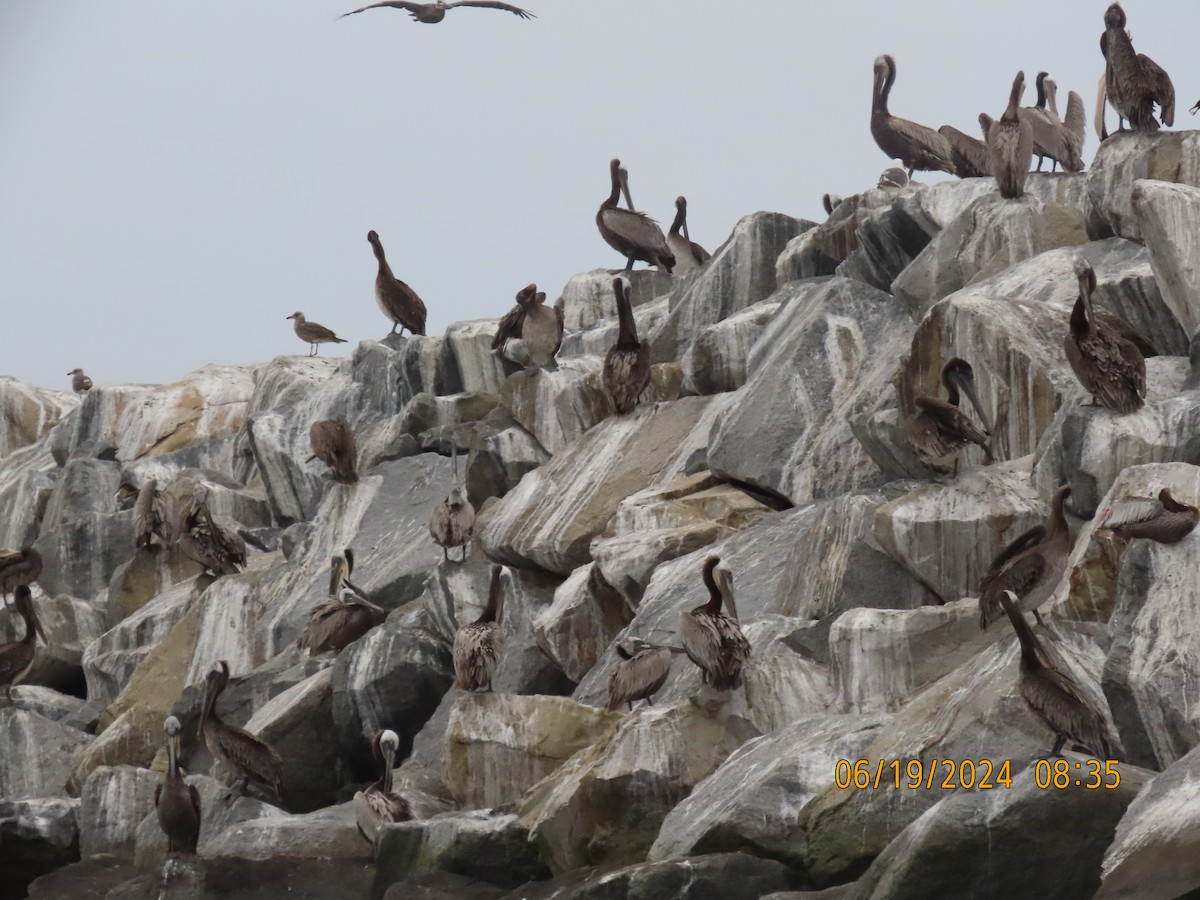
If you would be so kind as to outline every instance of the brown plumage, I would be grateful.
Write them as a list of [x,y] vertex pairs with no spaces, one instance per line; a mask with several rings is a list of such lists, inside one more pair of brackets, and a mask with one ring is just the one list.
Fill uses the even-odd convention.
[[[635,261],[642,260],[671,274],[676,261],[658,224],[643,213],[634,210],[628,186],[627,175],[621,167],[619,158],[610,161],[611,192],[609,196],[600,206],[596,216],[596,224],[605,241],[627,259],[625,271],[631,271]],[[618,204],[623,191],[630,209],[620,209]]]
[[[947,391],[947,400],[924,395],[915,398],[915,404],[920,411],[906,420],[906,429],[913,447],[921,459],[933,466],[950,456],[954,456],[954,467],[957,474],[959,452],[968,444],[976,444],[983,449],[986,463],[992,462],[988,431],[990,427],[974,387],[973,369],[966,361],[956,357],[948,360],[942,369],[941,380]],[[960,389],[974,407],[983,423],[983,430],[976,426],[960,407]]]
[[309,614],[305,629],[297,640],[297,647],[308,652],[311,657],[328,651],[338,653],[384,621],[387,612],[370,602],[364,593],[349,581],[353,568],[353,551],[347,547],[343,555],[332,557],[330,595],[315,604]]
[[393,791],[393,766],[399,743],[397,734],[390,730],[376,730],[372,740],[372,752],[381,769],[381,778],[353,796],[353,804],[359,829],[365,838],[373,844],[377,841],[380,829],[387,824],[412,820],[411,808],[403,796]]
[[169,496],[158,490],[157,479],[148,479],[138,490],[133,509],[133,521],[137,548],[151,548],[154,544],[154,538],[158,538],[158,546],[168,546],[174,541],[174,515],[170,508]]
[[605,388],[612,399],[617,415],[626,415],[634,409],[650,380],[649,344],[639,341],[631,304],[629,285],[620,277],[614,279],[613,286],[618,309],[619,329],[617,341],[608,351],[603,367],[602,378]]
[[1134,343],[1117,333],[1100,320],[1093,309],[1092,294],[1096,286],[1096,277],[1091,265],[1084,257],[1077,257],[1074,266],[1079,285],[1079,294],[1071,314],[1069,331],[1064,339],[1064,350],[1069,364],[1082,385],[1092,396],[1093,402],[1117,413],[1133,413],[1143,406],[1147,390],[1145,361],[1142,353]]
[[404,282],[395,277],[386,259],[385,252],[378,234],[372,229],[367,236],[378,262],[378,271],[375,284],[377,304],[386,317],[393,322],[392,334],[396,333],[397,327],[402,331],[406,328],[414,335],[425,335],[427,313],[425,305],[419,296]]
[[607,683],[608,697],[606,709],[613,712],[625,703],[632,712],[634,701],[645,700],[648,706],[652,704],[653,696],[661,689],[668,677],[674,652],[681,652],[669,647],[646,647],[631,655],[618,643],[616,651],[621,660],[612,669]]
[[1160,543],[1171,544],[1177,543],[1193,531],[1200,517],[1200,509],[1180,502],[1171,495],[1169,488],[1163,487],[1156,498],[1136,497],[1126,497],[1118,499],[1101,513],[1098,530],[1109,531],[1124,539],[1146,538]]
[[294,321],[294,331],[299,338],[310,345],[310,357],[318,354],[319,343],[343,343],[347,341],[339,337],[330,329],[317,323],[307,321],[303,313],[298,311],[285,318]]
[[562,320],[555,310],[545,306],[546,293],[537,291],[536,284],[531,283],[517,293],[515,306],[501,319],[492,344],[493,351],[503,353],[505,345],[510,339],[521,339],[528,356],[529,365],[544,366],[554,359],[562,340]]
[[1126,15],[1119,3],[1112,3],[1104,14],[1105,29],[1102,50],[1106,59],[1105,86],[1107,98],[1119,115],[1119,130],[1124,130],[1123,120],[1128,120],[1134,131],[1158,131],[1160,126],[1154,115],[1154,106],[1158,104],[1162,124],[1170,127],[1174,120],[1175,91],[1169,75],[1149,57],[1135,52],[1126,27]]
[[438,0],[432,3],[410,2],[406,0],[383,0],[344,14],[338,18],[377,8],[392,8],[407,11],[416,22],[427,24],[435,24],[441,22],[449,9],[460,7],[488,8],[511,12],[523,19],[534,18],[534,14],[518,7],[495,0]]
[[1049,93],[1048,88],[1053,88],[1053,82],[1044,71],[1037,75],[1037,106],[1018,109],[1019,117],[1030,125],[1034,153],[1038,156],[1037,171],[1041,171],[1041,167],[1045,158],[1052,159],[1052,169],[1060,163],[1066,171],[1080,171],[1083,167],[1082,161],[1074,151],[1070,137],[1059,116],[1056,109],[1048,108]]
[[196,854],[201,824],[201,800],[198,790],[184,781],[179,765],[181,724],[175,716],[169,716],[164,722],[164,730],[167,736],[167,770],[163,780],[155,789],[154,801],[161,829],[168,839],[168,853]]
[[433,509],[429,523],[429,530],[434,542],[443,548],[444,561],[449,561],[448,549],[454,547],[462,548],[460,562],[465,562],[469,554],[476,516],[474,508],[464,493],[459,477],[457,462],[457,439],[453,438],[451,447],[452,465],[454,480],[454,485],[447,497]]
[[236,526],[231,522],[214,518],[208,508],[206,487],[198,483],[193,486],[191,506],[180,528],[179,537],[180,548],[187,557],[200,564],[206,570],[218,576],[238,573],[246,564],[246,549],[245,542]]
[[1032,128],[1028,120],[1022,118],[1019,113],[1019,103],[1024,90],[1024,75],[1022,70],[1014,79],[1007,108],[1001,117],[989,128],[988,143],[990,166],[1002,196],[1007,199],[1015,199],[1023,196],[1025,184],[1032,160],[1033,150]]
[[81,368],[76,368],[67,374],[72,377],[72,389],[76,395],[82,395],[91,389],[93,385],[92,379],[86,375]]
[[1076,91],[1069,91],[1065,117],[1060,119],[1056,102],[1057,86],[1052,78],[1047,77],[1044,81],[1043,86],[1049,112],[1057,123],[1066,141],[1067,158],[1058,161],[1066,171],[1077,172],[1083,169],[1082,149],[1086,136],[1086,115],[1081,97]]
[[1021,647],[1019,689],[1030,710],[1053,731],[1056,739],[1050,755],[1057,756],[1068,740],[1080,746],[1097,758],[1115,759],[1114,748],[1110,742],[1104,715],[1069,677],[1046,663],[1047,657],[1032,629],[1018,608],[1016,596],[1011,590],[1000,593],[999,601],[1013,626]]
[[679,196],[675,200],[676,213],[667,235],[667,244],[675,259],[674,274],[684,274],[699,267],[711,258],[711,254],[697,243],[690,240],[686,218],[687,212],[687,202],[685,197]]
[[25,677],[33,663],[36,653],[36,640],[39,635],[45,644],[47,641],[33,606],[31,592],[28,586],[23,584],[16,587],[15,594],[15,609],[24,621],[25,633],[21,640],[0,644],[0,686],[4,686],[6,698],[11,702],[11,687]]
[[43,563],[40,553],[30,544],[19,550],[0,550],[0,591],[7,605],[8,595],[21,585],[32,585],[41,574]]
[[1056,489],[1051,501],[1050,512],[1045,524],[1029,529],[1007,545],[995,558],[981,581],[979,589],[980,627],[985,629],[1001,615],[1000,596],[1007,590],[1012,591],[1019,597],[1022,611],[1032,610],[1038,616],[1037,609],[1053,592],[1065,570],[1072,543],[1069,527],[1065,519],[1064,504],[1072,489],[1067,484]]
[[501,583],[501,566],[493,566],[487,605],[477,620],[473,623],[460,627],[456,633],[452,654],[455,676],[455,685],[458,689],[468,691],[484,690],[491,691],[492,676],[499,657],[499,621],[502,610]]
[[[751,654],[751,649],[738,624],[732,585],[732,574],[718,567],[721,559],[710,555],[702,566],[702,578],[711,595],[708,602],[683,613],[681,617],[681,633],[685,651],[689,658],[703,671],[703,680],[718,690],[736,689],[742,684],[742,671]],[[732,617],[720,613],[722,602],[728,607]]]
[[991,174],[988,148],[984,142],[968,135],[951,126],[943,125],[937,131],[946,139],[951,149],[951,157],[959,178],[986,177]]
[[282,776],[282,761],[275,749],[260,738],[238,727],[221,720],[216,711],[216,703],[229,681],[229,666],[226,660],[216,662],[206,677],[200,728],[200,732],[213,758],[232,772],[239,780],[225,800],[230,801],[243,795],[251,781],[270,791],[277,802],[283,803]]
[[310,426],[310,443],[314,455],[308,459],[318,459],[328,466],[335,481],[344,484],[355,484],[358,480],[356,469],[357,451],[355,435],[345,415],[339,415],[336,419],[317,421]]
[[943,171],[956,175],[950,144],[947,139],[931,128],[889,114],[888,99],[896,77],[896,64],[893,56],[884,54],[874,60],[874,84],[870,128],[876,143],[889,159],[900,159],[907,168],[909,178],[914,170],[929,171]]

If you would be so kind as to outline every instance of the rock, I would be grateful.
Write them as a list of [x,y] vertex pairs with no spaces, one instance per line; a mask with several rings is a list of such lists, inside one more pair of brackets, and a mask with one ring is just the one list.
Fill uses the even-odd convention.
[[285,896],[292,900],[344,900],[348,897],[364,897],[368,895],[373,867],[369,859],[286,856],[247,859],[234,856],[222,856],[218,858],[200,858],[173,869],[167,884],[160,873],[146,874],[127,881],[105,894],[106,900],[139,900],[151,896],[164,900],[205,900],[211,896],[232,900],[256,900],[260,898]]
[[448,785],[465,809],[495,807],[518,800],[530,787],[556,770],[572,755],[596,741],[619,718],[618,714],[592,709],[562,697],[509,695],[492,693],[459,693],[452,709],[446,735],[446,772]]
[[555,590],[553,603],[538,614],[533,623],[533,633],[539,647],[562,671],[569,680],[578,683],[594,665],[604,650],[632,618],[632,613],[619,593],[607,583],[595,563],[590,563],[575,570],[570,577]]
[[494,434],[483,438],[472,450],[466,464],[464,482],[469,500],[478,511],[490,497],[503,497],[517,486],[523,477],[546,462],[551,456],[532,435],[520,426],[514,424]]
[[[493,673],[492,686],[494,691],[512,694],[569,695],[574,688],[574,683],[568,679],[554,662],[536,643],[534,628],[537,617],[552,604],[555,590],[561,583],[561,578],[536,571],[510,569],[504,585],[502,620],[500,630],[504,649]],[[464,611],[464,621],[473,621],[482,612],[486,602],[486,593],[479,597],[478,613]]]
[[22,896],[29,883],[44,874],[79,860],[79,834],[77,820],[79,801],[56,799],[6,800],[0,800],[0,871],[5,873],[6,895]]
[[688,394],[706,395],[736,390],[746,382],[751,350],[779,308],[779,303],[761,302],[708,327],[698,335],[682,358],[684,391]]
[[22,382],[10,376],[0,376],[0,422],[3,426],[0,430],[0,460],[9,457],[13,452],[36,443],[45,435],[71,410],[77,407],[78,401],[70,394],[64,391],[53,391],[40,388]]
[[709,437],[708,466],[717,476],[756,487],[798,504],[880,482],[879,471],[852,434],[845,418],[859,407],[875,405],[888,388],[897,357],[909,346],[911,322],[886,294],[855,281],[837,279],[792,283],[772,297],[783,304],[750,353],[748,382],[733,394]]
[[80,850],[83,859],[112,858],[131,862],[135,853],[137,827],[147,813],[154,811],[154,792],[161,778],[147,769],[128,766],[109,767],[104,765],[91,773],[83,787],[79,812]]
[[[604,269],[597,269],[571,277],[562,293],[564,331],[570,334],[586,331],[605,321],[616,321],[617,311],[613,282],[616,276]],[[656,269],[640,269],[620,275],[630,283],[631,304],[635,313],[655,299],[670,293],[679,280]]]
[[811,798],[834,783],[834,768],[839,759],[857,760],[888,718],[883,716],[830,716],[798,720],[771,734],[750,741],[732,754],[716,771],[698,784],[690,795],[668,814],[647,858],[653,861],[740,850],[795,866],[802,865],[803,834],[798,829],[799,812]]
[[115,570],[108,587],[108,594],[104,608],[104,621],[107,628],[112,628],[142,608],[155,597],[175,584],[197,577],[202,572],[199,564],[185,556],[176,543],[167,549],[155,548],[136,549],[132,559]]
[[356,345],[352,357],[351,380],[364,386],[363,400],[384,415],[394,415],[413,397],[422,392],[446,396],[462,389],[444,338],[440,336],[407,336],[397,341],[389,338],[382,342],[364,341]]
[[[619,323],[615,310],[615,299],[611,317],[596,321],[584,330],[566,334],[558,355],[560,361],[566,358],[589,355],[603,357],[616,342],[619,332]],[[632,300],[636,333],[643,338],[648,337],[666,317],[670,310],[670,296],[665,294],[653,300],[638,304],[636,289]],[[643,272],[652,277],[658,274],[651,270],[640,270],[632,274],[637,275]],[[610,280],[607,280],[607,297],[614,298]]]
[[596,355],[565,359],[553,370],[537,370],[532,374],[517,372],[505,381],[501,396],[505,407],[517,424],[534,437],[548,453],[554,454],[612,413],[611,403],[599,384],[589,390],[585,381],[589,374],[600,371],[604,360]]
[[1162,290],[1163,298],[1187,335],[1194,334],[1200,326],[1200,289],[1196,284],[1197,271],[1200,266],[1200,239],[1195,231],[1200,225],[1200,188],[1140,179],[1134,185],[1132,196],[1133,209],[1149,255],[1154,274]]
[[0,759],[0,796],[6,800],[18,800],[30,798],[63,798],[72,755],[91,740],[87,734],[64,723],[54,721],[13,706],[0,706],[0,744],[6,748]]
[[120,481],[120,465],[115,462],[86,458],[68,460],[50,495],[42,520],[42,529],[51,530],[88,516],[108,515],[115,512],[114,496]]
[[1142,223],[1133,197],[1137,180],[1148,179],[1200,187],[1200,133],[1193,131],[1142,133],[1126,132],[1113,135],[1099,147],[1085,177],[1087,186],[1086,205],[1088,231],[1095,238],[1109,237],[1114,234],[1131,240],[1148,243],[1142,231]]
[[31,685],[21,685],[12,687],[12,696],[16,707],[54,722],[62,722],[71,727],[80,727],[76,722],[85,714],[85,701],[73,696],[67,695],[46,687]]
[[229,857],[254,860],[270,860],[276,858],[316,858],[335,860],[370,858],[372,854],[371,844],[364,839],[358,829],[352,804],[348,802],[303,815],[267,816],[246,820],[228,827],[206,844],[202,854],[212,858]]
[[479,319],[454,323],[447,330],[444,340],[461,382],[462,390],[498,394],[508,374],[504,360],[492,351],[491,347],[500,319]]
[[453,873],[511,888],[547,878],[549,873],[534,847],[529,843],[528,834],[513,814],[498,814],[490,810],[451,812],[424,820],[407,822],[385,827],[379,838],[377,871],[372,894],[379,897],[394,883],[433,872]]
[[[83,693],[84,683],[82,660],[84,648],[98,638],[104,630],[100,614],[91,605],[67,596],[54,597],[35,596],[34,602],[40,624],[47,638],[47,643],[37,642],[33,666],[23,679],[25,684],[39,684],[65,692]],[[24,637],[24,626],[14,609],[0,609],[0,643]]]
[[131,511],[112,515],[95,514],[82,516],[58,527],[41,531],[34,545],[45,561],[38,583],[49,595],[63,593],[78,597],[93,597],[107,586],[115,570],[133,556],[135,546]]
[[0,526],[0,546],[13,549],[26,546],[35,540],[54,485],[61,472],[47,446],[49,439],[16,451],[0,461],[0,504],[9,512]]
[[96,771],[103,767],[135,767],[148,768],[164,740],[162,726],[166,714],[135,705],[123,712],[103,730],[99,736],[74,757],[66,786],[67,793],[78,797],[87,789],[86,785]]

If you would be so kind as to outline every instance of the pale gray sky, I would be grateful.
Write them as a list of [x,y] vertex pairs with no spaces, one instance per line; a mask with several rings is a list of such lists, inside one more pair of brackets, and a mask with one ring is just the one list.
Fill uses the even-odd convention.
[[[1015,71],[1047,69],[1058,81],[1062,108],[1069,88],[1083,94],[1090,120],[1102,60],[1098,48],[1105,2],[1016,0],[999,4],[773,0],[528,0],[534,21],[491,10],[454,10],[437,26],[419,25],[397,10],[381,9],[334,21],[358,3],[329,0],[0,0],[0,301],[6,314],[2,373],[65,389],[69,369],[82,365],[98,383],[171,381],[208,362],[248,363],[306,351],[284,317],[298,309],[352,341],[382,337],[391,327],[375,307],[368,229],[379,231],[395,271],[425,298],[431,334],[458,320],[501,315],[521,285],[535,280],[554,298],[571,273],[622,263],[595,231],[594,212],[608,191],[607,162],[614,154],[626,162],[636,205],[668,225],[677,193],[688,196],[691,237],[714,250],[741,215],[764,208],[819,219],[822,191],[849,194],[872,184],[887,162],[868,132],[873,58],[890,51],[899,61],[891,111],[934,127],[948,123],[974,134],[977,112],[1001,113]],[[1125,3],[1136,48],[1168,69],[1179,92],[1176,128],[1195,124],[1185,110],[1200,97],[1199,6],[1192,0]],[[1097,148],[1089,129],[1086,161]]]

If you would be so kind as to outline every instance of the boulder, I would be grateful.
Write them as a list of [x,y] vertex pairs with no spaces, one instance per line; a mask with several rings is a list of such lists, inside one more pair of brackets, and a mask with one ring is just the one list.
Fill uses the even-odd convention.
[[123,712],[105,728],[99,736],[78,753],[73,760],[66,786],[68,794],[79,797],[87,789],[86,785],[96,771],[105,767],[133,767],[148,768],[164,741],[163,729],[164,713],[135,705]]
[[47,594],[67,594],[77,597],[90,598],[101,592],[108,584],[115,570],[132,558],[135,547],[131,511],[114,514],[91,514],[74,518],[57,527],[42,530],[33,545],[43,557],[43,570],[37,582]]
[[49,449],[48,439],[15,451],[0,461],[0,503],[8,512],[4,522],[0,523],[0,546],[13,549],[29,545],[35,540],[54,485],[61,472]]
[[[589,355],[603,357],[616,342],[619,332],[619,321],[615,313],[615,302],[611,317],[596,321],[584,330],[566,334],[558,355],[560,361],[566,358]],[[670,296],[665,294],[649,302],[638,303],[636,288],[631,299],[636,332],[643,339],[649,336],[667,316],[670,310]],[[655,272],[651,270],[640,270],[632,274],[638,275],[643,271],[650,276],[655,276]],[[608,297],[614,297],[610,281],[608,281]]]
[[1200,328],[1200,288],[1197,284],[1200,268],[1200,187],[1146,180],[1135,181],[1132,197],[1133,209],[1147,249],[1154,275],[1161,287],[1164,301],[1179,322],[1185,334],[1192,335]]
[[11,687],[15,707],[55,722],[60,722],[86,731],[81,722],[88,714],[85,709],[87,705],[85,701],[73,696],[61,693],[51,688],[25,684]]
[[0,871],[5,872],[5,895],[22,896],[30,882],[42,875],[79,860],[78,800],[48,799],[6,800],[0,800]]
[[532,435],[523,428],[513,423],[494,434],[483,437],[473,449],[467,461],[463,479],[468,498],[477,510],[481,509],[484,502],[491,497],[503,497],[517,486],[523,477],[546,462],[551,456]]
[[596,564],[590,563],[577,569],[555,591],[552,604],[541,611],[533,621],[533,634],[538,646],[562,671],[567,678],[578,683],[596,663],[605,649],[632,618],[633,614],[622,597],[604,578]]
[[0,743],[6,750],[0,757],[0,796],[6,800],[18,800],[30,798],[66,798],[65,786],[70,769],[72,756],[91,740],[87,734],[62,722],[56,722],[12,705],[0,706]]
[[749,360],[752,348],[780,307],[777,302],[760,302],[705,328],[695,339],[682,358],[683,376],[683,389],[686,394],[705,395],[736,390],[747,381]]
[[1086,175],[1086,205],[1088,232],[1094,239],[1116,235],[1131,240],[1150,243],[1143,231],[1143,221],[1135,205],[1134,194],[1137,181],[1145,179],[1200,187],[1200,132],[1188,131],[1141,133],[1128,131],[1114,134],[1100,145]]
[[155,790],[161,778],[147,769],[130,766],[105,767],[93,771],[83,786],[79,811],[80,848],[83,859],[111,858],[126,861],[132,861],[136,844],[137,827],[148,812],[153,812]]
[[[303,854],[305,841],[295,840],[294,855],[246,858],[232,855],[209,858],[203,857],[173,868],[165,884],[162,873],[144,874],[111,888],[106,885],[105,900],[142,900],[153,895],[157,900],[205,900],[211,896],[232,900],[256,900],[260,898],[285,896],[292,900],[344,900],[348,897],[365,897],[369,893],[373,870],[371,860],[361,857],[333,857]],[[64,886],[54,885],[60,896],[80,896],[76,885],[68,881]],[[90,884],[95,875],[84,873],[84,885]],[[284,851],[291,852],[292,846],[285,846]]]
[[262,816],[231,824],[206,843],[202,851],[204,856],[213,858],[230,857],[253,860],[271,860],[279,858],[319,858],[325,861],[372,858],[372,846],[359,832],[352,803],[347,802],[304,815]]
[[[82,694],[84,686],[82,664],[83,650],[104,632],[102,617],[93,606],[68,596],[48,597],[35,595],[34,600],[39,622],[46,636],[47,643],[37,642],[33,666],[23,679],[23,683],[44,685],[61,691]],[[24,625],[14,608],[0,609],[0,643],[24,637]]]
[[104,606],[104,621],[106,628],[111,629],[139,610],[161,593],[179,583],[201,575],[201,566],[184,555],[177,543],[168,548],[153,547],[136,549],[130,561],[116,568],[108,586],[108,593]]
[[[572,335],[591,330],[601,323],[617,320],[617,310],[613,282],[615,275],[604,268],[572,276],[563,289],[562,298],[564,332]],[[647,268],[621,274],[629,282],[631,305],[636,313],[654,300],[670,293],[679,281],[666,273]]]
[[68,412],[77,407],[78,401],[67,391],[52,391],[24,383],[10,376],[0,376],[0,460],[7,458],[14,452],[37,442],[55,426]]
[[510,370],[503,359],[490,348],[498,327],[499,319],[479,319],[454,323],[447,329],[444,341],[460,381],[462,390],[498,394]]

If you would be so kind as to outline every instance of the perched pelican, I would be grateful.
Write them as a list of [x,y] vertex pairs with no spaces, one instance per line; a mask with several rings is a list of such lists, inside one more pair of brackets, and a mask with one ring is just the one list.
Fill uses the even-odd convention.
[[1044,524],[1033,527],[1012,541],[993,560],[979,587],[980,627],[984,630],[1001,615],[1000,598],[1005,591],[1012,591],[1019,597],[1021,610],[1032,610],[1041,622],[1037,609],[1052,593],[1065,570],[1067,557],[1072,545],[1070,531],[1064,515],[1064,504],[1072,489],[1067,485],[1062,485],[1053,494],[1049,516]]
[[299,338],[310,345],[310,356],[318,355],[319,343],[343,343],[348,341],[339,337],[331,330],[324,326],[314,322],[307,321],[303,313],[298,311],[285,318],[294,320],[294,331]]
[[908,185],[910,177],[901,159],[896,159],[891,166],[884,169],[877,182],[876,188],[902,188]]
[[649,345],[639,341],[631,305],[629,284],[618,276],[613,282],[619,316],[619,331],[617,341],[609,350],[605,359],[602,375],[604,385],[612,400],[618,415],[625,415],[635,408],[650,379]]
[[436,24],[443,20],[448,9],[459,7],[468,7],[497,9],[514,13],[523,19],[534,18],[534,14],[518,7],[494,0],[437,0],[431,3],[408,2],[408,0],[383,0],[344,14],[338,18],[377,8],[392,8],[407,11],[415,21],[427,24]]
[[169,546],[174,540],[173,528],[174,518],[167,495],[159,491],[156,479],[149,479],[138,489],[133,508],[133,521],[137,548],[152,548],[156,536],[160,546]]
[[434,542],[443,548],[444,561],[449,562],[448,549],[452,547],[460,547],[462,555],[459,561],[464,563],[468,556],[476,517],[474,508],[463,491],[458,471],[457,460],[457,438],[452,438],[451,450],[454,485],[447,497],[433,509],[429,523],[429,529]]
[[686,218],[687,212],[687,202],[685,197],[679,196],[675,200],[676,214],[667,236],[667,244],[676,261],[675,269],[678,274],[683,274],[701,266],[711,258],[711,254],[698,244],[690,240]]
[[840,195],[832,193],[825,193],[822,197],[822,204],[827,215],[832,215],[833,211],[844,201]]
[[1163,487],[1156,498],[1132,497],[1121,498],[1102,512],[1097,529],[1113,533],[1124,539],[1145,538],[1166,544],[1176,544],[1193,531],[1200,517],[1200,510],[1176,500],[1171,494],[1169,488]]
[[314,454],[307,460],[319,459],[328,466],[335,481],[342,484],[355,484],[358,480],[356,469],[357,453],[355,435],[345,415],[339,415],[336,419],[317,421],[310,426],[310,444]]
[[955,172],[950,145],[942,135],[927,127],[889,114],[887,103],[896,75],[896,64],[893,56],[884,54],[874,60],[874,85],[871,115],[871,133],[880,149],[890,158],[901,160],[910,179],[914,170]]
[[392,730],[376,730],[372,740],[372,751],[381,768],[381,777],[362,791],[356,792],[353,798],[353,804],[359,829],[365,838],[374,845],[382,825],[412,820],[411,808],[404,797],[393,791],[393,766],[399,743],[398,735]]
[[187,785],[180,771],[179,766],[181,724],[175,716],[168,716],[164,722],[164,730],[167,736],[167,769],[163,782],[156,787],[154,801],[161,829],[168,839],[168,853],[183,853],[192,855],[196,854],[201,822],[201,802],[199,793],[195,786]]
[[634,701],[645,700],[647,705],[651,705],[653,697],[662,687],[667,679],[674,654],[684,652],[681,648],[647,646],[631,655],[622,645],[616,644],[616,652],[621,660],[614,667],[609,676],[607,710],[614,711],[625,703],[632,712]]
[[216,520],[210,513],[207,502],[208,490],[203,484],[197,483],[193,487],[192,507],[183,522],[179,535],[180,547],[186,556],[218,576],[238,573],[246,564],[246,543],[232,522]]
[[25,633],[22,639],[0,645],[0,685],[4,686],[6,699],[12,702],[11,687],[25,677],[34,662],[36,639],[39,635],[44,643],[48,643],[33,606],[31,591],[27,585],[17,585],[15,592],[15,607],[25,624]]
[[1041,166],[1046,157],[1052,159],[1052,170],[1060,163],[1066,171],[1082,171],[1083,162],[1073,150],[1072,141],[1057,112],[1056,106],[1047,107],[1051,91],[1055,84],[1045,71],[1037,75],[1037,105],[1033,107],[1024,107],[1018,110],[1020,119],[1029,123],[1033,142],[1033,150],[1039,159],[1037,171],[1041,171]]
[[[984,450],[985,465],[992,463],[992,455],[988,442],[990,427],[975,390],[973,370],[969,363],[958,357],[948,360],[942,368],[941,380],[947,391],[947,400],[925,395],[917,396],[914,402],[920,412],[906,420],[906,429],[914,449],[924,462],[934,465],[950,456],[954,456],[954,473],[957,474],[960,451],[969,444],[976,444]],[[982,430],[974,424],[960,408],[960,390],[968,399],[978,414],[984,426]]]
[[216,713],[216,703],[229,681],[229,665],[224,659],[214,664],[206,676],[200,727],[200,732],[213,758],[241,779],[226,797],[227,802],[243,795],[251,781],[271,791],[276,801],[282,804],[282,761],[278,754],[269,744],[239,727],[223,722]]
[[1045,652],[1024,616],[1017,608],[1017,596],[1012,590],[1005,590],[999,596],[999,601],[1012,624],[1021,646],[1019,690],[1032,712],[1054,732],[1056,739],[1049,755],[1057,757],[1067,740],[1080,746],[1097,758],[1114,759],[1114,750],[1108,738],[1108,731],[1103,714],[1070,678],[1045,662]]
[[1161,123],[1169,127],[1173,125],[1175,97],[1174,87],[1167,73],[1146,55],[1135,53],[1130,37],[1126,30],[1126,15],[1119,3],[1112,3],[1104,14],[1105,42],[1102,46],[1106,61],[1105,84],[1107,98],[1119,115],[1119,130],[1124,130],[1124,120],[1128,120],[1134,131],[1158,131],[1160,126],[1154,115],[1154,104],[1159,105]]
[[1064,348],[1068,362],[1082,385],[1093,396],[1093,403],[1119,413],[1134,413],[1143,406],[1147,388],[1145,360],[1142,353],[1133,342],[1118,334],[1098,319],[1092,304],[1092,294],[1097,284],[1093,268],[1085,258],[1077,257],[1074,266],[1079,283],[1079,293],[1071,315],[1069,332],[1064,339]]
[[394,323],[391,333],[395,334],[398,326],[402,332],[406,328],[414,335],[425,335],[427,312],[423,301],[407,284],[394,276],[388,263],[378,234],[372,229],[367,236],[378,262],[378,271],[376,279],[376,297],[378,306],[385,316]]
[[989,128],[988,145],[991,168],[1002,196],[1007,199],[1015,199],[1023,196],[1025,182],[1032,162],[1033,148],[1032,128],[1028,120],[1021,118],[1019,114],[1019,105],[1024,89],[1024,75],[1022,70],[1014,79],[1007,108],[1001,118]]
[[473,623],[460,627],[456,634],[452,654],[455,676],[455,685],[458,689],[468,691],[484,690],[491,691],[492,676],[499,657],[499,620],[502,610],[501,583],[501,566],[493,566],[487,605],[477,620]]
[[505,346],[510,339],[520,339],[528,355],[528,361],[531,366],[541,367],[553,360],[562,341],[562,319],[556,310],[545,306],[546,293],[538,291],[536,284],[531,283],[517,293],[515,306],[501,319],[491,346],[493,351],[503,354]]
[[[670,275],[676,261],[658,224],[643,213],[634,210],[628,186],[627,174],[621,167],[620,160],[614,158],[610,163],[611,194],[600,206],[596,216],[597,227],[605,241],[628,260],[624,271],[631,271],[635,261],[640,260],[659,267]],[[630,209],[621,209],[618,204],[622,191]]]
[[[703,680],[718,690],[736,689],[742,684],[742,670],[751,655],[751,649],[738,624],[732,584],[732,574],[718,567],[720,560],[717,556],[709,556],[702,566],[702,577],[711,597],[708,602],[683,613],[681,617],[681,633],[685,650],[688,656],[703,672]],[[727,616],[720,612],[723,601],[733,617]]]
[[83,368],[76,368],[67,374],[72,377],[72,389],[76,395],[81,396],[92,388],[93,384],[92,379],[85,374]]
[[987,176],[991,174],[989,156],[987,146],[984,142],[970,136],[951,126],[943,125],[937,130],[947,141],[951,148],[952,158],[958,177],[963,178]]
[[20,585],[32,585],[41,574],[43,563],[40,553],[30,544],[18,551],[0,550],[0,591],[6,603],[9,594]]
[[333,556],[329,596],[315,604],[309,614],[306,626],[296,643],[298,648],[308,650],[311,657],[331,650],[336,654],[384,621],[386,614],[383,609],[370,602],[364,593],[348,580],[353,570],[354,551],[348,547],[340,556]]
[[[1082,158],[1082,150],[1086,135],[1086,115],[1081,96],[1076,91],[1069,91],[1065,119],[1060,119],[1060,126],[1065,136],[1069,159],[1060,161],[1066,171],[1082,171],[1084,164]],[[1051,78],[1045,78],[1044,87],[1049,112],[1057,119],[1059,115],[1056,101],[1057,87],[1056,82]]]

